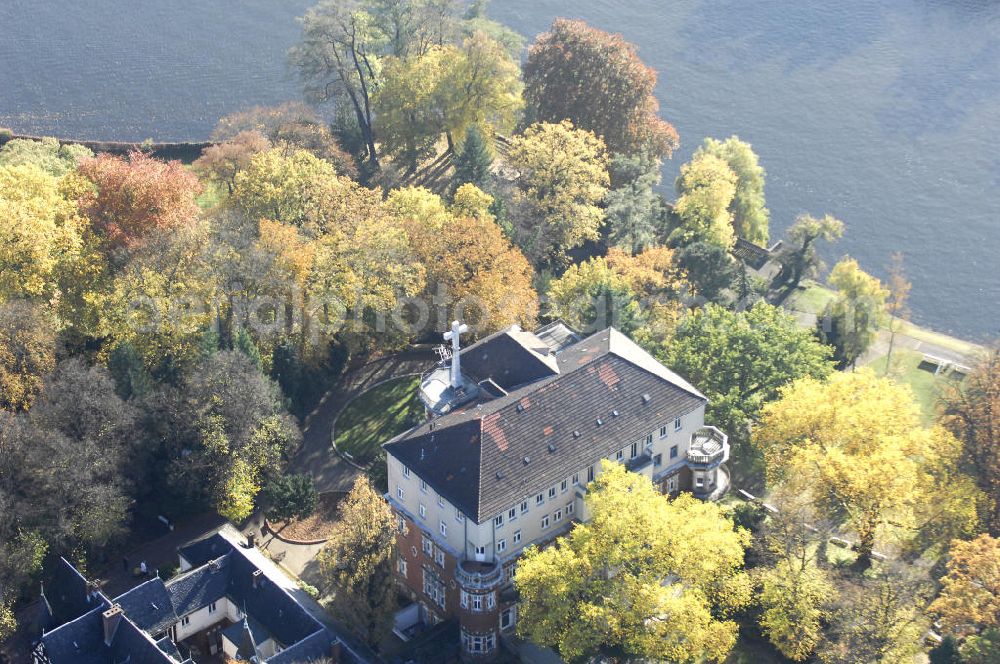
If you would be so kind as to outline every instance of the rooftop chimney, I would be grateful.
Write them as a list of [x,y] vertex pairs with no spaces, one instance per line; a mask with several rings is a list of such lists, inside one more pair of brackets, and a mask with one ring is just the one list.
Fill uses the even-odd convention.
[[252,585],[255,590],[259,587],[263,577],[263,571],[258,569],[252,573]]
[[122,619],[123,614],[120,606],[116,604],[102,613],[103,631],[105,644],[110,646],[117,628]]
[[445,341],[451,341],[452,345],[452,351],[450,381],[451,387],[458,390],[462,385],[460,366],[460,334],[468,332],[468,325],[459,323],[457,320],[452,322],[450,331],[444,333],[443,337]]

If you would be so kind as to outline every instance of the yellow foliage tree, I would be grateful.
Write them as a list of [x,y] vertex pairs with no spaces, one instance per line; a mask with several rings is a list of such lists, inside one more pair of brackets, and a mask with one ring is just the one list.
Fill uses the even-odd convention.
[[522,600],[518,633],[542,645],[557,648],[564,658],[573,660],[598,653],[605,648],[620,648],[630,655],[674,662],[723,661],[737,640],[737,624],[724,617],[750,602],[750,581],[742,570],[744,550],[751,538],[745,530],[735,529],[716,504],[701,502],[686,494],[674,500],[658,493],[647,478],[627,471],[622,465],[604,462],[601,474],[589,485],[586,502],[591,518],[545,549],[529,548],[521,557],[515,582]]
[[926,428],[921,422],[919,409],[909,388],[877,376],[869,369],[848,373],[834,373],[825,381],[803,377],[782,390],[782,398],[766,406],[753,440],[765,456],[768,484],[781,485],[811,496],[820,510],[845,522],[859,536],[859,563],[866,564],[879,534],[891,531],[895,539],[910,540],[915,533],[947,527],[946,532],[963,531],[974,526],[980,496],[969,479],[948,468],[948,461],[960,452],[959,442],[940,427]]
[[950,549],[946,575],[941,580],[943,587],[939,596],[929,607],[929,611],[938,616],[946,632],[962,638],[992,628],[1000,628],[1000,540],[984,533],[969,541],[954,540]]
[[679,246],[701,241],[707,242],[729,249],[735,243],[735,234],[733,226],[733,216],[729,209],[737,190],[737,177],[725,161],[711,154],[700,153],[690,162],[682,166],[676,186],[678,197],[674,206],[674,213],[679,217],[681,224],[670,236]]

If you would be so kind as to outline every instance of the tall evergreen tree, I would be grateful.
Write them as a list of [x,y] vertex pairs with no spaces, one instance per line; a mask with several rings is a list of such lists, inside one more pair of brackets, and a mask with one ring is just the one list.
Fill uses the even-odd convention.
[[455,189],[466,183],[471,183],[482,189],[486,189],[490,175],[490,167],[492,163],[492,156],[479,128],[474,125],[468,131],[460,153],[455,158],[455,172],[453,184]]

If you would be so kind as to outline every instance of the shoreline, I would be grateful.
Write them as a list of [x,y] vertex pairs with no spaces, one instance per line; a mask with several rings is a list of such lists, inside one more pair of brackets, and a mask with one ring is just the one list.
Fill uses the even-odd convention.
[[126,154],[131,151],[140,150],[146,151],[158,158],[168,160],[178,160],[185,163],[191,163],[200,156],[203,149],[215,143],[211,141],[166,142],[140,141],[115,141],[81,140],[56,136],[44,136],[19,133],[9,129],[10,133],[0,132],[0,147],[12,140],[18,139],[39,141],[45,138],[54,138],[61,144],[75,144],[82,145],[95,152],[104,152],[114,154]]

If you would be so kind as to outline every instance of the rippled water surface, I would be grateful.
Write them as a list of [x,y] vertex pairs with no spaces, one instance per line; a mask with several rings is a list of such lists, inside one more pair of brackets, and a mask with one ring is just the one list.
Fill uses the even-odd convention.
[[[683,147],[664,169],[667,184],[703,137],[736,134],[752,142],[768,172],[767,195],[777,235],[801,212],[832,213],[847,222],[848,235],[827,258],[849,253],[882,277],[891,252],[903,251],[913,286],[914,319],[938,329],[981,340],[1000,332],[1000,1],[983,0],[840,0],[831,3],[812,0],[493,0],[490,14],[530,36],[546,28],[555,16],[581,17],[599,27],[620,32],[639,45],[641,57],[661,72],[659,91],[664,114],[680,131]],[[273,103],[295,97],[299,90],[284,66],[284,53],[297,37],[295,18],[312,2],[303,0],[0,0],[0,124],[23,131],[86,138],[179,140],[205,138],[218,116],[257,103]]]

